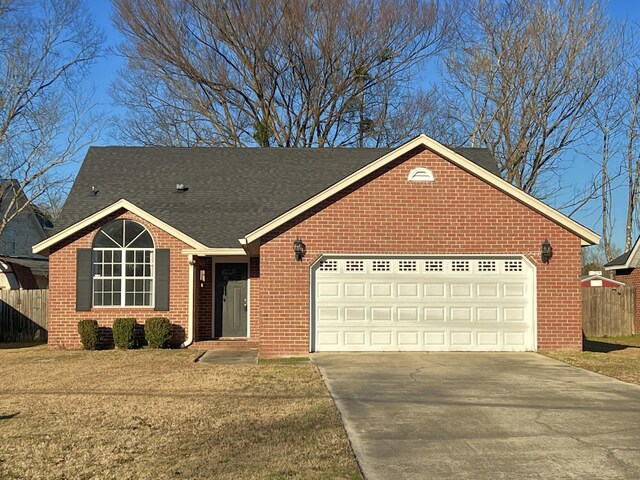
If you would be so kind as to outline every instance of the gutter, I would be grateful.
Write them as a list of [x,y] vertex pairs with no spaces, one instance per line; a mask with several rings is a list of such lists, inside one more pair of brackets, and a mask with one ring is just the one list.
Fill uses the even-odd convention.
[[188,314],[187,337],[185,341],[180,345],[181,348],[185,348],[189,346],[193,342],[194,332],[194,316],[193,312],[194,302],[193,296],[194,292],[195,264],[192,254],[188,255],[189,273],[189,281],[188,304]]

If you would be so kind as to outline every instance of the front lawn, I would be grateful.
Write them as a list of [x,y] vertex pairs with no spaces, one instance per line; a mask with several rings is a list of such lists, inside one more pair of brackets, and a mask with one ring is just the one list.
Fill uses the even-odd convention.
[[242,479],[253,478],[284,479],[293,478],[308,479],[361,478],[338,414],[313,364],[240,366],[197,364],[192,361],[200,353],[190,350],[156,351],[50,351],[44,346],[17,349],[0,349],[0,478],[62,479],[67,478],[128,478],[145,479],[190,478]]
[[586,340],[584,347],[585,351],[572,353],[566,352],[548,352],[546,355],[577,367],[592,371],[628,382],[640,385],[640,334],[621,337],[591,337]]

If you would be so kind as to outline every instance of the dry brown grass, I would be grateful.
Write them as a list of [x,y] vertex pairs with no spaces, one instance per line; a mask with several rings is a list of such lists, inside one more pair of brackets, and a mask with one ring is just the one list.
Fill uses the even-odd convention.
[[314,365],[223,366],[192,363],[198,353],[194,351],[51,351],[40,347],[0,350],[0,478],[66,479],[111,478],[125,479],[204,478],[228,479],[263,478],[274,479],[361,478],[338,414]]
[[589,337],[584,345],[585,351],[572,353],[564,352],[548,352],[546,355],[577,367],[592,371],[624,381],[640,385],[640,335],[621,337]]

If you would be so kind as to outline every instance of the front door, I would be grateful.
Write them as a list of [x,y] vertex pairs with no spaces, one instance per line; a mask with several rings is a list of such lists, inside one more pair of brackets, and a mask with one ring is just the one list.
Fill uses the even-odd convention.
[[215,290],[215,308],[214,337],[247,337],[247,263],[217,263],[216,267]]

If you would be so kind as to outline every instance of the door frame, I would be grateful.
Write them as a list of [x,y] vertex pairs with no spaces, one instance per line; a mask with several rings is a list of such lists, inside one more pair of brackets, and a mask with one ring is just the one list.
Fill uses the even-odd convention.
[[334,254],[328,253],[322,253],[314,260],[309,267],[310,282],[309,283],[309,352],[314,353],[316,348],[317,322],[315,315],[316,311],[315,284],[315,274],[323,260],[332,259],[355,259],[364,258],[397,259],[401,258],[416,259],[442,259],[475,258],[515,259],[523,261],[532,268],[533,272],[532,311],[533,309],[532,328],[532,345],[534,353],[538,351],[538,328],[537,282],[538,280],[536,263],[529,258],[526,254],[501,254],[485,253],[463,254],[395,254],[361,253],[350,254],[338,253]]
[[212,338],[215,332],[216,310],[215,306],[216,304],[216,265],[219,263],[242,263],[247,265],[247,334],[246,338],[251,338],[251,300],[250,259],[246,256],[213,256],[211,261],[212,265],[211,269],[212,281],[211,312],[211,326]]

